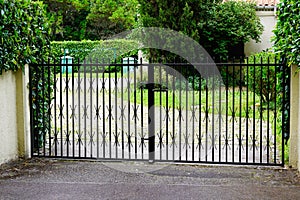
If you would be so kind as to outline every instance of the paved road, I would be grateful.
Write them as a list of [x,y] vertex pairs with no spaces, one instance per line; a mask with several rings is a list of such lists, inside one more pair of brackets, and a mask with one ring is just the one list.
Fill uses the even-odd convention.
[[[164,164],[151,164],[138,162],[116,163],[108,163],[80,161],[42,160],[32,159],[0,166],[0,199],[36,199],[40,200],[45,199],[154,199],[293,199],[291,200],[300,199],[300,180],[295,171],[280,168],[248,167],[216,166]],[[158,169],[154,172],[150,169]],[[144,170],[148,172],[139,173]]]

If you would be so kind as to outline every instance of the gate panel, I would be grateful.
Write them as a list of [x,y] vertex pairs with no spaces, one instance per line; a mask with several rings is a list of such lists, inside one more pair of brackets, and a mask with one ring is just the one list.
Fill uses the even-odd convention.
[[[238,63],[216,63],[221,74],[216,71],[210,72],[209,76],[202,76],[198,71],[209,70],[211,63],[197,63],[192,65],[183,63],[147,64],[109,64],[86,62],[79,64],[72,64],[48,63],[36,65],[30,65],[30,88],[32,143],[33,156],[46,157],[81,158],[91,159],[172,161],[183,162],[240,164],[271,165],[283,165],[284,155],[284,135],[288,134],[289,111],[288,76],[288,68],[284,65],[276,62],[272,63],[250,64],[245,60]],[[120,72],[105,73],[114,67],[121,67]]]

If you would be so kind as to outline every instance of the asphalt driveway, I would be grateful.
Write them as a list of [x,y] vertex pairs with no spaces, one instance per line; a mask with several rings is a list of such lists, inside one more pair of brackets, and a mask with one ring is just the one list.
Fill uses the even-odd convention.
[[40,200],[45,199],[155,199],[292,199],[290,200],[300,199],[300,182],[299,175],[293,170],[281,168],[259,167],[216,166],[179,164],[166,164],[156,163],[152,164],[140,162],[106,162],[76,161],[37,159],[16,161],[0,166],[0,199],[36,199]]

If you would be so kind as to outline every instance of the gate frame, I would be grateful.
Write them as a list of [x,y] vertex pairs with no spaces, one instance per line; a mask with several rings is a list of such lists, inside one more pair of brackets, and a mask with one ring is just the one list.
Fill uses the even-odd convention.
[[[232,162],[234,163],[226,162],[210,162],[196,161],[196,163],[204,163],[223,164],[238,164],[240,163]],[[279,164],[283,166],[284,164],[284,138],[282,138],[282,160],[282,164]],[[242,163],[243,165],[247,164],[245,165],[269,165],[271,164],[259,163]],[[150,141],[152,136],[154,142],[154,136],[153,138],[151,132],[152,128],[154,131],[154,127],[149,127],[149,138],[148,138]],[[34,133],[32,128],[31,133],[32,133],[31,138],[31,145],[33,149],[33,142],[34,144],[33,137]],[[32,111],[31,114],[31,126],[33,126],[33,120]],[[154,158],[154,156],[150,156],[151,154],[149,156],[149,161],[154,160]],[[47,66],[52,65],[49,63],[47,64],[42,64],[39,66]],[[31,153],[32,157],[36,156],[36,154],[35,156],[32,148]],[[151,105],[152,101],[150,97],[150,101],[148,98],[148,100],[150,104],[148,105]],[[149,73],[150,69],[149,71],[148,69],[149,76],[150,78],[152,73],[150,71]],[[30,99],[32,99],[31,93],[32,95],[32,90],[31,90],[30,91]],[[71,64],[69,65],[75,66],[79,65],[77,64]],[[191,161],[187,161],[183,160],[182,162],[187,162],[189,163]],[[61,67],[63,65],[58,65],[54,64],[55,66],[59,66]],[[32,109],[32,101],[30,100],[31,107]],[[29,75],[30,82],[29,85],[31,84],[31,79]],[[236,65],[232,63],[231,63],[230,65]],[[151,153],[150,147],[149,149],[150,153]],[[134,64],[137,65],[142,65],[140,64]],[[159,160],[155,160],[156,161],[161,161]],[[149,93],[151,95],[152,92]],[[289,94],[285,94],[283,95],[287,95]],[[151,116],[151,115],[152,114],[148,115]],[[153,100],[154,102],[154,97]],[[172,161],[167,161],[170,162]],[[66,65],[65,63],[64,65]],[[237,65],[239,65],[238,63]],[[125,66],[127,66],[126,64]],[[150,79],[149,81],[151,81]],[[147,91],[149,92],[149,90]],[[38,156],[40,156],[39,154]],[[77,158],[76,156],[75,158]],[[88,159],[90,159],[89,157]],[[277,163],[276,165],[278,165]],[[67,65],[68,67],[68,64]],[[30,88],[31,89],[31,86]]]

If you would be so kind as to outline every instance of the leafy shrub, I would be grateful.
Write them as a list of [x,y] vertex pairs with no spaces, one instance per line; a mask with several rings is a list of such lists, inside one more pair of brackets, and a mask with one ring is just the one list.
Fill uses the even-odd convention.
[[114,61],[115,59],[119,60],[123,57],[130,55],[136,55],[138,50],[139,46],[138,42],[132,40],[120,39],[112,40],[88,41],[90,40],[82,41],[57,41],[51,42],[51,57],[58,59],[64,55],[64,50],[68,49],[68,55],[74,58],[75,62],[79,60],[82,61],[87,60],[88,62],[91,58],[94,62],[97,58],[99,62],[103,62]]
[[[255,4],[242,1],[231,1],[223,2],[223,0],[207,1],[193,0],[177,1],[155,0],[139,0],[140,5],[139,8],[140,16],[139,18],[144,27],[162,27],[171,29],[182,33],[190,37],[201,44],[211,56],[220,56],[227,57],[234,46],[248,41],[252,39],[259,41],[259,37],[263,31],[263,27],[255,11]],[[163,47],[172,44],[172,38],[167,38],[169,40],[161,42],[160,46]],[[152,50],[150,53],[154,56],[160,57],[164,52],[157,50]],[[179,50],[183,51],[191,47],[181,45],[183,46],[173,48],[182,48]],[[165,57],[172,60],[172,54],[167,54],[166,52]]]
[[300,36],[299,31],[300,17],[299,12],[300,14],[300,1],[290,0],[282,0],[278,7],[278,19],[275,31],[274,30],[275,36],[274,40],[275,44],[275,51],[279,53],[282,56],[286,58],[289,64],[298,64],[300,67]]
[[[130,56],[137,55],[139,47],[139,43],[135,41],[131,40],[121,39],[114,40],[89,41],[62,41],[64,42],[57,41],[51,42],[51,58],[58,60],[65,55],[65,51],[68,50],[69,53],[66,55],[73,57],[75,63],[81,62],[96,62],[106,64],[114,63],[115,62],[120,63],[122,58]],[[106,71],[109,72],[119,71],[121,67],[109,66],[111,67],[106,67]],[[96,70],[96,68],[92,66],[92,70]]]
[[[43,59],[47,58],[49,51],[50,44],[48,23],[44,12],[43,3],[39,1],[23,0],[2,0],[0,3],[0,34],[1,38],[0,53],[0,75],[4,69],[5,71],[9,70],[16,71],[29,63],[42,63]],[[48,72],[44,72],[42,67],[38,66],[32,69],[32,73],[31,82],[33,86],[32,88],[32,102],[30,102],[32,107],[32,114],[33,118],[32,131],[34,134],[34,141],[33,145],[35,150],[39,147],[43,141],[43,135],[50,131],[49,128],[50,124],[48,123],[50,118],[48,114],[48,109],[50,105],[50,97],[49,90],[41,90],[40,87],[46,87],[50,86],[42,82],[44,74],[48,74]],[[43,96],[46,98],[39,98]]]
[[250,91],[252,91],[258,95],[261,99],[264,104],[268,103],[272,107],[277,99],[278,95],[278,87],[279,71],[278,66],[265,66],[268,64],[278,62],[276,55],[272,52],[265,51],[267,52],[261,52],[257,54],[250,56],[246,62],[250,64],[257,64],[257,65],[246,67],[244,69],[244,73],[246,76],[245,81],[248,86]]
[[36,1],[32,2],[31,0],[2,0],[0,3],[0,34],[1,38],[0,53],[1,56],[0,61],[0,75],[3,71],[11,70],[15,71],[25,66],[24,64],[41,62],[42,59],[47,57],[50,42],[49,39],[49,27],[45,15],[42,2]]

